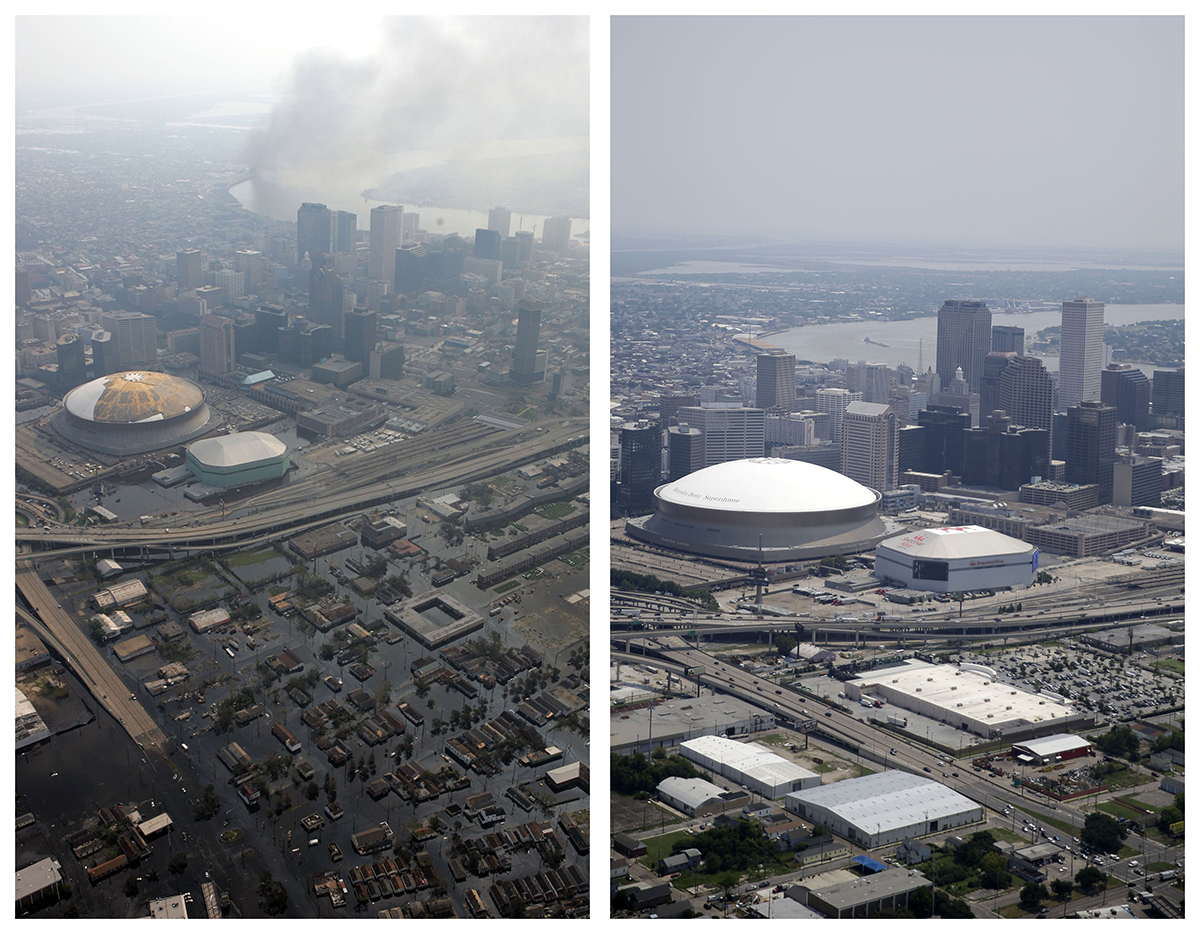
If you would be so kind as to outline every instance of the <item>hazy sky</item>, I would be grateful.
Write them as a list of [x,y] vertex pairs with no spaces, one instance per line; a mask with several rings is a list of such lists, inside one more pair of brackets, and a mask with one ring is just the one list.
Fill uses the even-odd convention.
[[612,20],[612,223],[614,234],[644,231],[745,232],[1027,246],[1183,249],[1184,47],[1182,17],[619,17]]

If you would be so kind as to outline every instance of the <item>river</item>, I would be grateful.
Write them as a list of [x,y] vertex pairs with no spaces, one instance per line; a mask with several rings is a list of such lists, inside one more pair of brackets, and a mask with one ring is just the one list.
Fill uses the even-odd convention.
[[[837,358],[887,364],[890,368],[905,364],[915,369],[926,369],[936,366],[937,315],[897,321],[855,321],[803,326],[764,336],[764,340],[780,347],[802,359],[823,363]],[[1105,306],[1105,323],[1115,327],[1153,320],[1176,320],[1185,318],[1185,304],[1132,304]],[[1044,328],[1061,324],[1061,309],[1023,313],[992,313],[992,324],[1023,327],[1027,338]],[[1050,372],[1058,371],[1058,356],[1040,356]],[[1149,364],[1136,364],[1150,378],[1156,366]],[[865,343],[866,336],[876,343]]]

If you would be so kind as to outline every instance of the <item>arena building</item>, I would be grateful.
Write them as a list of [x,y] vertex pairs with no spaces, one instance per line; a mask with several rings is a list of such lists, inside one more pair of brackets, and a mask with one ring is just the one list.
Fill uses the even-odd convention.
[[785,808],[803,819],[822,825],[834,834],[868,849],[981,821],[983,817],[983,806],[936,781],[900,770],[886,770],[878,773],[794,792],[786,796]]
[[819,775],[777,755],[764,746],[754,743],[741,743],[723,736],[707,735],[680,743],[680,750],[684,757],[715,773],[727,778],[766,798],[778,798],[792,791],[819,786],[821,781]]
[[766,457],[737,460],[713,465],[655,489],[656,510],[652,515],[629,519],[625,532],[635,539],[662,547],[713,557],[751,561],[778,562],[866,550],[877,544],[887,532],[883,520],[876,514],[881,494],[829,469],[799,461]]
[[187,469],[202,483],[209,486],[223,488],[235,487],[281,477],[285,475],[290,465],[290,452],[286,445],[268,432],[249,431],[198,440],[188,447],[185,462]]
[[62,407],[51,418],[52,427],[65,439],[88,450],[120,456],[141,454],[187,443],[214,427],[216,420],[199,386],[185,379],[158,372],[132,371],[107,375],[82,384],[66,394]]
[[1026,588],[1034,582],[1038,566],[1038,549],[1032,545],[990,529],[975,525],[926,529],[902,534],[885,540],[876,547],[875,576],[909,589],[948,593],[990,589]]
[[911,659],[900,665],[875,671],[866,676],[845,683],[845,697],[856,702],[866,694],[909,711],[984,737],[1001,736],[1004,732],[1044,724],[1066,725],[1083,715],[1063,703],[1060,695],[1033,694],[1006,683],[996,681],[994,671],[982,665],[935,665]]

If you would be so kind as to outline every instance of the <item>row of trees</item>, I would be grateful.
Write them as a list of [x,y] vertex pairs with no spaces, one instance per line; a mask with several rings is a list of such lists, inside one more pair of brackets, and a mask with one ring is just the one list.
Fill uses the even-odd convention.
[[671,776],[687,778],[702,777],[700,773],[690,761],[679,755],[656,757],[652,760],[640,752],[627,756],[614,753],[610,754],[611,788],[616,794],[647,797],[653,794],[659,783]]

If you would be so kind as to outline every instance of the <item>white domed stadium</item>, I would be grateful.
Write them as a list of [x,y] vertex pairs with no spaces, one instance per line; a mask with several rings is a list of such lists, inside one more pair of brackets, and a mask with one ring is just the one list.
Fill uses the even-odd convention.
[[1038,549],[1034,546],[996,531],[973,525],[919,530],[888,538],[876,547],[875,576],[911,589],[947,593],[988,589],[1025,588],[1032,584],[1038,568]]
[[886,534],[883,520],[876,513],[881,494],[829,469],[800,461],[766,457],[732,461],[705,468],[655,489],[656,513],[627,521],[626,531],[631,537],[654,545],[714,557],[757,562],[760,552],[764,562],[799,560],[872,548]]
[[267,432],[248,431],[199,440],[188,447],[186,457],[186,466],[199,481],[209,486],[224,488],[235,487],[281,477],[289,470],[290,454],[286,444]]
[[51,425],[66,439],[89,450],[113,455],[134,455],[162,449],[185,443],[198,437],[212,427],[213,417],[200,387],[188,380],[162,373],[147,371],[128,371],[103,376],[76,387],[64,396],[62,408],[51,417]]

